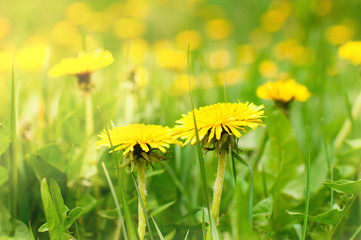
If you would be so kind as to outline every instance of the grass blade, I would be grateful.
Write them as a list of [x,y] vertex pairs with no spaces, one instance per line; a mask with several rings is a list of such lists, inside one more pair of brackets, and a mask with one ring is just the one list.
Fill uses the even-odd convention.
[[121,211],[118,198],[117,196],[113,185],[108,172],[104,163],[103,161],[102,163],[102,167],[104,171],[106,178],[108,182],[109,188],[110,186],[111,193],[115,203],[117,211],[119,217],[119,221],[121,222],[123,230],[123,234],[125,239],[128,239],[126,229],[124,225],[123,217]]
[[212,230],[211,215],[209,205],[209,201],[207,193],[207,185],[208,187],[205,171],[205,167],[204,160],[202,154],[200,142],[197,125],[196,120],[196,118],[194,108],[194,104],[192,95],[191,76],[190,71],[191,73],[190,64],[190,42],[188,43],[187,60],[188,65],[189,85],[189,92],[192,110],[193,116],[194,126],[195,128],[197,149],[199,164],[201,172],[203,189],[206,206],[208,213],[211,228],[211,232]]
[[184,239],[185,240],[189,239],[188,238],[188,237],[190,230],[188,230]]
[[160,230],[155,221],[153,217],[151,216],[152,219],[157,231],[158,235],[160,239],[161,240],[165,240]]
[[140,201],[145,218],[147,223],[147,227],[150,235],[150,238],[153,240],[153,236],[149,221],[149,219],[144,203],[139,190],[135,177],[133,172],[131,172],[131,175],[137,192],[138,198]]
[[309,136],[309,131],[308,126],[306,126],[306,130],[307,140],[306,138],[307,144],[307,152],[306,169],[306,173],[307,177],[306,178],[306,191],[305,210],[304,219],[303,223],[302,234],[302,240],[305,240],[306,236],[307,228],[308,215],[309,207],[310,187],[310,155]]

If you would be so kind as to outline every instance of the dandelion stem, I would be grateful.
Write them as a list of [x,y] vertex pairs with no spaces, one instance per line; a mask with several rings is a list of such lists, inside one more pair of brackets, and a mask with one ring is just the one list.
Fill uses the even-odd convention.
[[93,115],[92,97],[91,93],[87,92],[84,93],[85,101],[85,108],[86,126],[86,135],[87,137],[91,136],[94,130]]
[[138,173],[138,186],[140,194],[140,195],[142,199],[139,199],[138,204],[138,233],[141,240],[145,239],[144,238],[146,226],[146,221],[145,216],[143,210],[141,201],[143,201],[145,207],[145,196],[146,192],[145,183],[145,174],[144,163],[143,161],[139,161],[137,165]]
[[[337,135],[334,141],[334,149],[337,150],[340,148],[348,135],[350,133],[352,125],[352,122],[351,119],[346,119],[341,129]],[[356,120],[359,115],[360,115],[361,111],[361,92],[360,92],[356,99],[356,100],[352,108],[352,112],[351,114],[353,119],[352,120]]]
[[[217,173],[216,180],[214,185],[214,189],[213,196],[211,212],[214,219],[216,223],[218,223],[218,219],[222,192],[224,179],[226,162],[226,157],[227,151],[225,150],[220,152],[219,157]],[[210,227],[208,227],[207,239],[210,239]]]

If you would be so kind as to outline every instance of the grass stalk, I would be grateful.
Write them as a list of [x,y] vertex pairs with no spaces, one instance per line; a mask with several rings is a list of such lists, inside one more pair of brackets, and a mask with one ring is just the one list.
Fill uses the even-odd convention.
[[10,205],[11,213],[13,218],[17,218],[18,214],[18,142],[17,135],[18,137],[17,124],[17,106],[16,89],[15,85],[14,66],[12,66],[11,89],[11,139],[11,148],[10,153],[11,159],[10,163],[11,181],[11,198]]
[[211,216],[210,218],[211,214],[210,210],[207,192],[207,185],[208,187],[205,171],[205,166],[201,148],[200,142],[197,125],[195,113],[194,109],[194,105],[192,93],[191,77],[190,56],[190,42],[188,43],[187,60],[188,66],[189,86],[189,92],[192,110],[196,139],[198,157],[200,169],[201,170],[202,182],[205,204],[207,208],[210,224],[211,229],[212,231]]
[[120,207],[118,198],[115,190],[108,172],[104,163],[103,161],[102,163],[102,167],[103,169],[110,188],[111,192],[116,208],[119,218],[119,220],[122,224],[124,238],[127,239],[128,239],[126,230],[124,224],[123,217],[121,212],[121,208]]
[[94,130],[93,110],[92,98],[92,94],[89,92],[84,92],[85,107],[85,111],[86,129],[86,137],[90,137],[93,134]]
[[307,226],[309,207],[310,189],[310,153],[309,138],[309,134],[308,125],[307,128],[307,149],[306,168],[306,195],[304,217],[302,232],[302,240],[305,240],[306,238]]

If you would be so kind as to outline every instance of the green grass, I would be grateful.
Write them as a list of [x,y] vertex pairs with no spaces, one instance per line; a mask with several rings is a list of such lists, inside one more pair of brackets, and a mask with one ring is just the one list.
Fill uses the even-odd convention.
[[[330,1],[331,7],[328,13],[320,13],[322,7],[313,5],[329,1],[291,2],[291,13],[281,28],[273,32],[261,32],[264,13],[281,2],[257,1],[148,1],[132,9],[133,5],[113,0],[101,1],[85,1],[96,12],[107,12],[113,5],[117,14],[111,16],[109,28],[103,32],[92,31],[90,26],[72,25],[79,34],[73,39],[76,44],[71,46],[60,45],[54,37],[54,25],[66,19],[66,7],[75,1],[63,1],[54,6],[47,2],[18,0],[0,3],[0,93],[1,97],[0,124],[0,238],[19,239],[62,239],[67,233],[77,239],[138,239],[137,221],[139,193],[130,170],[119,168],[123,158],[122,152],[110,152],[96,149],[97,134],[112,127],[133,123],[157,124],[173,127],[176,120],[193,109],[220,102],[252,102],[265,105],[264,126],[243,134],[238,143],[241,152],[228,154],[221,202],[219,223],[212,221],[210,207],[218,160],[213,152],[204,153],[197,134],[197,146],[170,146],[166,160],[146,167],[146,204],[142,204],[147,217],[146,239],[206,239],[207,227],[212,227],[212,237],[222,239],[358,239],[361,230],[359,191],[361,144],[361,94],[360,68],[340,58],[337,51],[340,45],[333,45],[327,38],[329,27],[340,24],[351,26],[353,33],[352,40],[361,40],[359,17],[360,0]],[[74,76],[54,78],[48,77],[48,69],[65,58],[76,56],[79,50],[101,47],[112,52],[115,60],[113,64],[92,74],[93,88],[86,102]],[[272,101],[258,98],[256,93],[257,87],[269,80],[274,80],[286,75],[309,88],[312,96],[305,102],[292,102],[288,118]],[[119,40],[113,33],[114,24],[121,12],[127,17],[142,14],[136,18],[146,24],[147,30],[142,36]],[[47,42],[48,50],[43,65],[32,71],[25,69],[21,62],[21,51],[28,48],[29,41]],[[157,50],[162,42],[174,49],[182,56],[178,69],[168,69],[160,64]],[[210,39],[207,28],[208,20],[227,18],[233,27],[230,35],[224,39]],[[186,30],[196,30],[202,38],[201,46],[195,50],[196,40],[187,38],[180,46],[178,33]],[[210,57],[212,52],[220,49],[227,50],[227,58],[216,58],[224,67],[212,67]],[[143,60],[135,59],[133,55],[143,47],[135,44],[138,38],[142,38],[147,49]],[[277,67],[276,76],[260,70],[265,61],[272,61]],[[278,51],[286,39],[297,42],[297,50],[283,49],[284,56]],[[78,213],[80,207],[85,211],[68,229],[60,229]],[[2,54],[7,51],[14,54],[14,65],[7,66]],[[35,63],[42,54],[35,49],[27,58],[29,63]],[[59,214],[59,196],[67,207],[76,211]],[[9,32],[2,37],[2,18],[10,22]],[[253,49],[245,60],[240,51],[248,46]],[[51,231],[37,231],[45,223],[52,225]],[[182,83],[175,80],[180,74],[188,76]],[[177,60],[176,56],[168,56],[166,64]],[[148,80],[142,85],[138,80],[143,77]],[[36,35],[44,40],[29,39]],[[54,179],[49,189],[47,180]],[[93,26],[101,21],[94,18]],[[61,33],[71,39],[70,33]],[[93,111],[97,107],[102,111]]]

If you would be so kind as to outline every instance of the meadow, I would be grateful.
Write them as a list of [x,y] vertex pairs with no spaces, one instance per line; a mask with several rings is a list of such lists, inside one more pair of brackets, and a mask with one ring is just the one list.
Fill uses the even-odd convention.
[[228,240],[277,239],[284,240],[361,239],[361,118],[361,49],[360,20],[361,0],[264,0],[248,1],[226,0],[112,0],[64,1],[14,0],[0,3],[0,240],[47,239],[57,240],[70,239],[152,239]]

